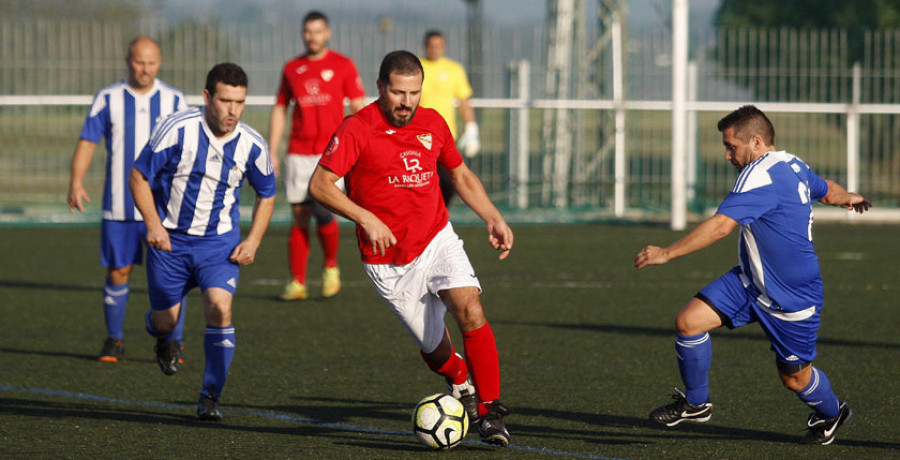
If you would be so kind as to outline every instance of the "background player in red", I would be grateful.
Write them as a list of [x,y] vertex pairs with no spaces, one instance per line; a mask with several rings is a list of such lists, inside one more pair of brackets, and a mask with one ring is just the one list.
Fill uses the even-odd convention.
[[[480,180],[463,162],[446,122],[435,110],[418,107],[422,90],[423,70],[418,57],[406,51],[395,51],[385,56],[379,72],[378,83],[379,99],[344,121],[335,133],[311,180],[309,193],[324,205],[356,223],[359,246],[366,271],[380,293],[419,344],[421,355],[432,370],[446,378],[452,394],[462,402],[484,442],[504,446],[509,443],[509,434],[502,419],[511,411],[499,401],[500,391],[499,361],[494,334],[485,316],[480,296],[481,287],[459,239],[448,220],[448,211],[442,200],[437,174],[437,164],[445,165],[460,197],[487,225],[489,242],[505,260],[513,244],[513,233],[486,193]],[[463,336],[465,360],[455,352],[443,318],[449,309]],[[343,195],[334,184],[342,177],[346,177],[348,195]]]
[[294,104],[289,143],[285,160],[285,177],[286,197],[292,208],[293,220],[288,243],[289,263],[293,278],[280,297],[284,300],[298,300],[307,298],[306,278],[309,253],[309,227],[312,216],[316,219],[318,236],[324,252],[323,297],[332,297],[340,291],[340,278],[337,259],[339,240],[339,228],[333,214],[308,196],[308,183],[320,156],[334,131],[345,117],[344,98],[349,99],[350,110],[354,113],[363,107],[365,91],[355,65],[350,59],[327,48],[331,33],[327,17],[317,10],[305,15],[303,33],[307,53],[289,61],[284,65],[282,79],[270,119],[269,145],[276,176],[280,174],[277,153],[284,132],[288,105]]

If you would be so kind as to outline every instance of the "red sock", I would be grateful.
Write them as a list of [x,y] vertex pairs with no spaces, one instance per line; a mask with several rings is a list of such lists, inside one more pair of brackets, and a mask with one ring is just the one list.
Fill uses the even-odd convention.
[[338,266],[337,256],[339,247],[339,226],[336,219],[332,219],[331,223],[317,226],[318,235],[324,254],[324,267],[329,268]]
[[481,328],[462,334],[465,349],[466,360],[476,386],[479,398],[479,415],[484,415],[488,411],[490,404],[500,396],[500,380],[499,359],[494,334],[489,324],[485,323]]
[[450,379],[452,383],[457,385],[465,383],[468,371],[465,361],[456,353],[451,344],[451,354],[449,359],[439,366],[435,365],[425,358],[425,354],[420,350],[423,359],[432,371],[438,374]]
[[300,228],[292,225],[288,242],[288,248],[289,266],[294,279],[300,283],[305,285],[308,258],[309,254],[309,233],[308,228]]

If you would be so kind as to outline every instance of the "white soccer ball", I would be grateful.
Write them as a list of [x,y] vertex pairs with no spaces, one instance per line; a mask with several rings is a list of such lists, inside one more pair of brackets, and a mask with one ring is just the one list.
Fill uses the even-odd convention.
[[469,423],[466,412],[463,406],[458,400],[447,394],[438,393],[423,398],[416,406],[413,412],[413,429],[418,440],[423,444],[431,448],[444,450],[453,448],[460,443],[467,433]]

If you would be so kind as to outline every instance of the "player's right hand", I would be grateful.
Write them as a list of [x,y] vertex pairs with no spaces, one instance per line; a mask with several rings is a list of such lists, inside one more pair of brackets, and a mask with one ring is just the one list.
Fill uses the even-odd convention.
[[489,243],[495,250],[501,251],[498,260],[503,260],[507,258],[513,246],[514,237],[511,229],[506,222],[501,219],[495,222],[488,223]]
[[397,240],[389,228],[379,219],[372,214],[369,219],[359,222],[371,244],[373,253],[384,256],[387,249],[397,244]]
[[172,251],[170,238],[167,230],[161,225],[148,227],[147,236],[147,242],[148,246],[157,249],[170,252]]
[[647,246],[638,253],[634,262],[634,268],[639,270],[649,265],[662,265],[669,261],[668,250],[666,249],[655,246]]
[[69,191],[68,201],[68,205],[70,212],[74,214],[76,208],[81,212],[85,212],[83,202],[89,202],[91,201],[86,191],[83,187],[74,187]]

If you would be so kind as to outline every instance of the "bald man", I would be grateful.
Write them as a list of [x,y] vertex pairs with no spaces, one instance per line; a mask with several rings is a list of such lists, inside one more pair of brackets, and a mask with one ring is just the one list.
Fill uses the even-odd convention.
[[[160,46],[150,37],[137,37],[129,43],[125,61],[128,71],[128,78],[103,88],[96,94],[86,119],[72,159],[68,206],[71,212],[85,212],[86,204],[91,200],[83,184],[83,180],[90,166],[96,146],[101,140],[105,140],[107,151],[105,184],[102,202],[101,243],[101,262],[107,269],[103,300],[107,337],[97,358],[103,362],[119,362],[123,353],[123,327],[129,292],[129,282],[132,266],[141,263],[146,232],[141,214],[135,206],[128,182],[129,174],[136,158],[148,141],[151,132],[157,121],[170,114],[187,108],[184,95],[180,90],[172,88],[156,78],[161,65]],[[179,322],[177,337],[180,348],[183,317]]]

